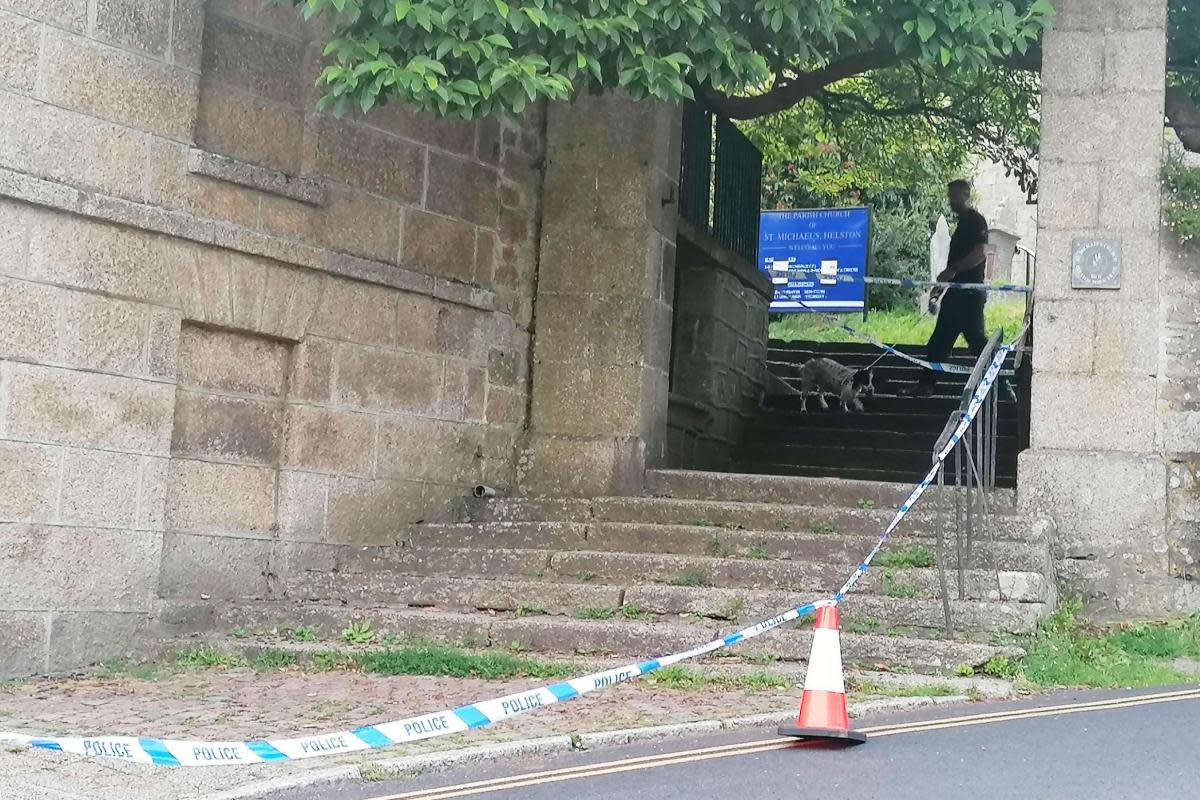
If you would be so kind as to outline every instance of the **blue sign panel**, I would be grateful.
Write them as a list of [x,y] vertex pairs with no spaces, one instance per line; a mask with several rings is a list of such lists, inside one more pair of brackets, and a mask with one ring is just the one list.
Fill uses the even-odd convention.
[[760,213],[759,266],[775,284],[775,293],[771,308],[772,312],[792,312],[814,310],[829,312],[862,312],[865,305],[865,282],[869,243],[869,207],[768,211]]

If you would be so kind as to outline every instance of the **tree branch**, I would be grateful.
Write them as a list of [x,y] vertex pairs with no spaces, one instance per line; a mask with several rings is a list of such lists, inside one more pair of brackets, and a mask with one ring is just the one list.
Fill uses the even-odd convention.
[[1166,113],[1170,123],[1184,148],[1191,152],[1200,153],[1200,110],[1187,91],[1178,87],[1168,87],[1166,95]]
[[707,86],[703,90],[704,97],[715,111],[731,119],[752,119],[787,109],[807,98],[816,96],[826,86],[859,74],[896,65],[904,59],[893,52],[884,50],[871,50],[852,54],[835,61],[820,69],[805,73],[801,73],[785,81],[781,81],[768,91],[760,95],[744,97],[733,97]]

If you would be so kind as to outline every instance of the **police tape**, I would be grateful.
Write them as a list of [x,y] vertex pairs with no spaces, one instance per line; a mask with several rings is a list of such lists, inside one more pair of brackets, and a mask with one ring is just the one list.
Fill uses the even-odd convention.
[[[844,283],[862,283],[870,285],[882,285],[921,289],[932,288],[959,289],[980,292],[1031,293],[1035,290],[1032,286],[1017,284],[971,283],[917,280],[904,278],[891,278],[871,276],[838,275],[820,277],[827,281],[832,280]],[[790,272],[816,276],[820,275],[819,269],[791,269]]]
[[743,642],[815,611],[819,607],[839,604],[862,577],[898,525],[933,482],[942,463],[969,428],[990,390],[1012,345],[1000,345],[949,441],[935,457],[933,468],[905,499],[871,550],[832,598],[801,605],[741,630],[678,653],[628,665],[460,707],[353,729],[294,738],[224,742],[123,736],[57,737],[0,731],[0,744],[164,766],[229,766],[302,759],[388,747],[469,731],[636,679],[662,668]]

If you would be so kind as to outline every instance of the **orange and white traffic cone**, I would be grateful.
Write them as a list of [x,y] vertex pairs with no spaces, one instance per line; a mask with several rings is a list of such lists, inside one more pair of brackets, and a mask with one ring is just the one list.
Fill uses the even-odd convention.
[[811,651],[796,726],[781,726],[778,730],[779,735],[805,739],[831,740],[849,745],[863,743],[867,738],[865,734],[850,729],[840,651],[840,626],[837,606],[823,606],[817,610]]

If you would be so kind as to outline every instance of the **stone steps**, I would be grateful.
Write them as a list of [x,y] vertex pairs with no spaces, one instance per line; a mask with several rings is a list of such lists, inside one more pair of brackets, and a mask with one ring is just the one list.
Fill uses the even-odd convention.
[[[415,546],[441,546],[519,549],[706,555],[737,559],[810,561],[825,560],[849,565],[857,563],[878,541],[877,534],[843,533],[836,522],[813,523],[812,529],[826,531],[828,526],[838,532],[787,531],[730,529],[711,525],[659,525],[640,523],[507,522],[503,523],[434,524],[415,529],[409,540]],[[1048,554],[1024,541],[998,539],[975,541],[965,564],[1009,571],[1042,571],[1048,562]],[[936,552],[936,538],[931,535],[892,535],[883,556],[918,546]],[[944,562],[950,569],[958,565],[957,552],[953,542],[947,542]],[[1003,534],[1016,525],[998,524]],[[870,530],[865,524],[854,528]]]
[[[323,605],[270,602],[232,605],[218,611],[214,623],[218,629],[241,628],[255,633],[307,625],[331,640],[353,619],[369,619],[375,632],[421,641],[435,641],[470,647],[500,647],[513,651],[555,655],[621,656],[632,658],[650,658],[684,650],[734,631],[733,626],[709,620],[582,620],[551,616],[511,617],[412,609],[379,608],[350,613],[345,609]],[[842,631],[842,653],[845,664],[871,668],[879,665],[902,666],[923,673],[951,673],[963,664],[978,668],[997,655],[1020,656],[1019,649],[973,642],[942,641],[901,636],[866,635]],[[730,652],[744,658],[804,662],[811,648],[811,630],[786,626],[735,646]]]
[[[895,507],[828,507],[791,504],[663,498],[600,498],[590,501],[551,501],[517,498],[504,498],[488,502],[468,501],[464,517],[470,522],[562,522],[582,524],[594,522],[635,523],[646,525],[675,525],[760,531],[809,531],[869,535],[878,535],[894,517]],[[1013,540],[1044,540],[1046,531],[1018,516],[1011,507],[1002,504],[989,509],[993,538]],[[937,490],[932,488],[902,522],[897,532],[935,536],[938,523]],[[953,522],[953,508],[948,490],[942,508],[942,528],[947,531]]]
[[[396,575],[379,574],[367,579],[326,574],[289,589],[288,598],[304,602],[333,602],[352,608],[393,607],[435,608],[459,612],[482,611],[529,613],[564,616],[597,609],[614,609],[614,616],[628,618],[683,616],[722,620],[739,624],[750,624],[793,606],[825,597],[827,592],[801,592],[639,584],[623,585],[473,577]],[[941,600],[926,598],[901,598],[855,591],[842,605],[843,624],[850,630],[866,632],[899,630],[939,637],[945,625]],[[1039,603],[1000,604],[986,601],[952,600],[952,624],[968,636],[983,633],[982,638],[989,639],[992,632],[1023,634],[1032,632],[1045,608]]]

